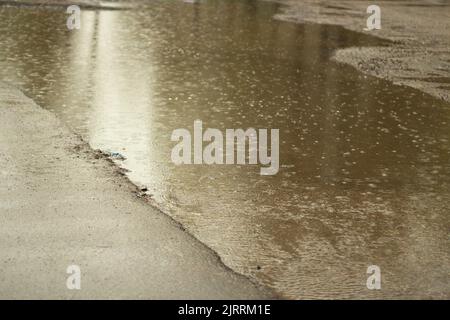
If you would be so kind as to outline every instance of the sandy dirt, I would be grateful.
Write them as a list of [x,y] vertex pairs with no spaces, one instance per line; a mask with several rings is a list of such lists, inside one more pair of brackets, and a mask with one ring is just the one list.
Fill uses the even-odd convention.
[[[338,0],[329,1],[321,0],[277,0],[284,5],[274,18],[301,23],[315,23],[339,25],[354,31],[362,32],[392,41],[392,45],[385,47],[358,47],[341,49],[336,52],[333,59],[339,62],[350,64],[364,73],[390,80],[396,84],[407,85],[423,91],[443,100],[450,101],[450,1],[446,0],[396,1],[380,1]],[[371,15],[366,13],[367,7],[376,3],[381,9],[381,30],[365,31],[367,18]]]
[[[63,299],[131,298],[162,299],[222,299],[260,298],[272,296],[264,289],[253,285],[250,281],[226,268],[212,251],[188,234],[175,222],[148,204],[151,199],[141,198],[139,191],[107,157],[90,149],[79,137],[72,133],[51,113],[41,108],[15,88],[0,83],[0,213],[0,298],[13,299],[17,298],[36,299],[52,298]],[[81,290],[68,290],[66,286],[67,277],[66,270],[69,265],[78,265],[81,269]]]

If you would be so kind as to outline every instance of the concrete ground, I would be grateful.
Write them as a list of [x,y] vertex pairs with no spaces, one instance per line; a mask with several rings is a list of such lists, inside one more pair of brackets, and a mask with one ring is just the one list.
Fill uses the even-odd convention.
[[[71,132],[51,113],[41,108],[15,88],[0,83],[0,299],[7,299],[101,299],[134,298],[143,299],[254,299],[271,297],[270,293],[224,267],[214,253],[187,233],[175,222],[165,215],[152,208],[114,164],[102,154],[92,151],[81,139]],[[69,290],[66,286],[67,277],[66,270],[69,265],[78,265],[81,269],[81,290]]]

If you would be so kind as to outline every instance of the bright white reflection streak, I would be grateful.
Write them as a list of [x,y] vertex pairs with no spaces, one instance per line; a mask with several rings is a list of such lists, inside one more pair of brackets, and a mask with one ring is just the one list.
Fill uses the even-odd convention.
[[161,181],[160,172],[156,166],[162,162],[160,156],[153,143],[154,139],[151,127],[153,120],[153,110],[152,83],[155,75],[152,71],[151,59],[146,51],[146,59],[129,61],[139,55],[129,51],[137,50],[129,47],[130,29],[126,19],[122,19],[118,12],[110,11],[98,11],[98,19],[95,67],[91,70],[94,80],[94,100],[92,104],[93,110],[89,125],[89,134],[92,147],[107,151],[118,152],[124,155],[127,159],[123,164],[130,170],[129,177],[134,183],[141,184],[145,181]]

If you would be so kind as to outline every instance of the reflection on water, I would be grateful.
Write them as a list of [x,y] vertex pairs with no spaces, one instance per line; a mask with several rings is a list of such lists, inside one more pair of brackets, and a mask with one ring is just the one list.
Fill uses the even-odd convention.
[[[450,141],[450,106],[411,89],[393,86],[386,82],[361,75],[348,67],[329,62],[328,58],[334,48],[362,44],[377,44],[376,40],[334,27],[285,23],[270,19],[278,8],[274,4],[251,1],[210,1],[195,5],[174,1],[154,1],[150,7],[134,11],[83,11],[81,31],[66,31],[64,11],[2,8],[0,23],[0,76],[4,79],[19,86],[42,106],[54,111],[70,126],[85,137],[93,147],[123,153],[128,159],[121,164],[131,170],[129,177],[139,185],[146,185],[160,207],[186,226],[195,236],[218,252],[227,265],[271,287],[284,296],[292,298],[411,297],[450,297],[449,267]],[[181,128],[192,130],[194,119],[202,119],[204,128],[280,128],[280,172],[274,176],[259,176],[259,166],[215,165],[174,166],[170,161],[172,129]],[[367,266],[380,265],[383,279],[381,292],[366,289]]]

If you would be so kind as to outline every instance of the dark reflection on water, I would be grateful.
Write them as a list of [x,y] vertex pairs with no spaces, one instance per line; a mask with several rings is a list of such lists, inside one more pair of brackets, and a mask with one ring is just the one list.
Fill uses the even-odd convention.
[[[0,22],[0,76],[4,79],[19,86],[42,106],[55,112],[76,131],[88,139],[92,147],[123,153],[127,158],[122,165],[131,170],[129,177],[138,184],[146,185],[160,207],[185,225],[188,230],[219,253],[226,265],[271,287],[286,297],[296,298],[407,297],[450,297],[449,267],[450,141],[450,106],[417,91],[361,75],[350,68],[330,62],[329,57],[334,48],[367,44],[377,45],[379,41],[335,27],[286,23],[270,19],[278,7],[274,4],[251,1],[208,1],[196,6],[176,1],[154,1],[152,6],[138,11],[83,11],[81,31],[66,30],[64,11],[2,8]],[[172,129],[192,127],[195,119],[201,119],[205,128],[280,128],[280,169],[276,176],[259,176],[259,166],[174,166],[170,161]],[[381,292],[366,289],[367,266],[380,265],[383,279]]]

